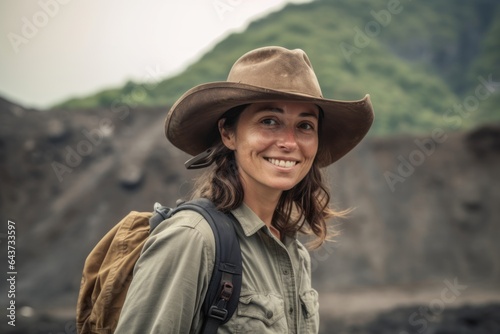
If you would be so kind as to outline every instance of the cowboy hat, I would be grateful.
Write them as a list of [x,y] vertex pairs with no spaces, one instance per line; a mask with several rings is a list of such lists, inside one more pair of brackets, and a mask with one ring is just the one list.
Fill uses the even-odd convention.
[[169,111],[165,124],[166,137],[174,146],[195,157],[199,167],[204,167],[212,163],[208,158],[210,149],[221,140],[217,123],[225,112],[234,107],[251,103],[275,101],[306,102],[318,105],[323,113],[319,135],[319,145],[316,159],[319,166],[324,167],[336,161],[353,149],[367,133],[373,121],[374,115],[369,95],[358,101],[342,101],[323,98],[320,86],[306,53],[300,49],[290,50],[282,47],[273,46],[256,49],[245,54],[236,61],[230,70],[227,81],[206,83],[192,88],[179,98]]

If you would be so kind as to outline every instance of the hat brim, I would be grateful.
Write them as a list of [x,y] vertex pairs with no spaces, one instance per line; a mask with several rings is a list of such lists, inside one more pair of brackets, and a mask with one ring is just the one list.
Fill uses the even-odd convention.
[[368,93],[363,99],[354,101],[343,101],[319,98],[292,92],[284,92],[245,84],[229,82],[213,82],[194,87],[188,91],[173,105],[168,114],[165,124],[165,133],[169,141],[176,147],[189,154],[194,156],[199,154],[216,144],[220,139],[217,122],[224,113],[230,109],[239,105],[262,102],[279,101],[308,102],[318,105],[323,111],[324,115],[321,126],[318,152],[316,158],[319,167],[324,167],[338,160],[355,147],[363,138],[370,128],[374,118],[373,108]]

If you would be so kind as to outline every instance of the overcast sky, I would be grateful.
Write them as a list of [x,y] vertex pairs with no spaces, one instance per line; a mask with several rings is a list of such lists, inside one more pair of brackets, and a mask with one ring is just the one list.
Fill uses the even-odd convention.
[[249,22],[281,8],[287,3],[309,2],[309,0],[123,0],[45,0],[27,1],[6,0],[0,2],[0,95],[28,107],[44,108],[72,96],[83,96],[106,88],[120,86],[128,80],[156,80],[167,77],[179,72],[231,32],[243,30]]

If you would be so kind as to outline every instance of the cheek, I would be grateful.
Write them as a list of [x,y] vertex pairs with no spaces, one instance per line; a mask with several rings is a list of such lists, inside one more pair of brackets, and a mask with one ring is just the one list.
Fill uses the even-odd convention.
[[309,140],[305,140],[302,144],[302,151],[304,155],[308,158],[310,158],[314,159],[317,153],[319,145],[318,142],[317,138],[310,138]]
[[245,151],[247,154],[254,155],[258,154],[264,151],[273,145],[273,138],[268,134],[257,131],[248,131],[244,133],[238,133],[240,134],[237,138],[237,150],[241,151]]

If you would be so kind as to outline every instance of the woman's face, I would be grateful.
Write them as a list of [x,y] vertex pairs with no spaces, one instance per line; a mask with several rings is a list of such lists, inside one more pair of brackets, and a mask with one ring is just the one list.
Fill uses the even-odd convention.
[[318,149],[318,124],[319,110],[316,105],[307,103],[283,102],[254,103],[246,107],[239,117],[235,131],[229,131],[221,128],[221,133],[224,144],[234,151],[239,175],[246,195],[250,192],[257,195],[270,195],[274,192],[281,194],[282,191],[291,189],[303,179],[310,169]]

